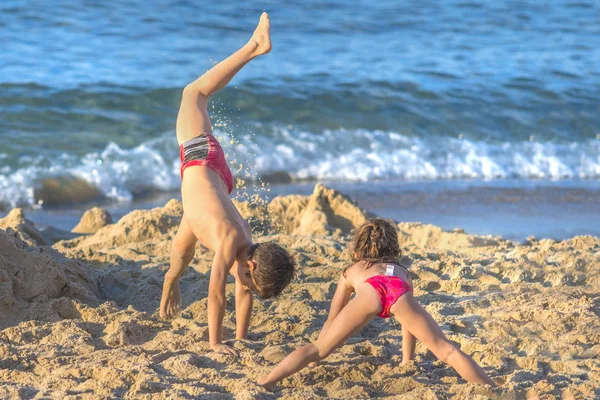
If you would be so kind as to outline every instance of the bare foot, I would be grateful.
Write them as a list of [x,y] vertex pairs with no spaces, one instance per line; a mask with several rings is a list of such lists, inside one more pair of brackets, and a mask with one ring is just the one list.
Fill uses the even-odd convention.
[[160,317],[166,319],[171,319],[180,308],[181,303],[181,299],[179,287],[179,278],[170,278],[167,273],[164,281],[161,301],[160,306]]
[[270,34],[270,23],[268,15],[266,12],[263,12],[260,18],[258,25],[255,30],[250,41],[256,44],[255,52],[257,56],[266,54],[270,52],[272,47],[271,43]]

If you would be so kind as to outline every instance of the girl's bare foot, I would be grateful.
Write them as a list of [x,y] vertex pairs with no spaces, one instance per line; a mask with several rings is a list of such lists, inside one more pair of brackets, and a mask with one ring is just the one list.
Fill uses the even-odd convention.
[[250,41],[256,45],[255,54],[257,56],[266,54],[270,52],[272,47],[271,43],[270,34],[270,23],[268,15],[266,12],[263,12],[260,18],[258,25],[255,30]]
[[171,319],[180,308],[181,303],[181,299],[179,287],[179,278],[170,278],[165,275],[165,280],[163,286],[162,296],[160,306],[160,317],[166,319]]

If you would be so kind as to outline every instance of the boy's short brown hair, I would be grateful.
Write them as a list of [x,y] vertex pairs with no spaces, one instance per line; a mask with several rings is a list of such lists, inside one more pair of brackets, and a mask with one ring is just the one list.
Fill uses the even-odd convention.
[[398,263],[402,254],[398,240],[397,226],[388,220],[380,218],[375,218],[365,222],[356,230],[349,247],[350,257],[353,262],[366,261],[369,267],[374,263]]
[[259,296],[264,299],[267,299],[279,296],[284,289],[289,285],[294,276],[295,270],[295,263],[293,258],[287,251],[277,244],[273,242],[253,244],[249,250],[249,260],[256,262],[256,268],[251,273],[252,278],[256,287]]

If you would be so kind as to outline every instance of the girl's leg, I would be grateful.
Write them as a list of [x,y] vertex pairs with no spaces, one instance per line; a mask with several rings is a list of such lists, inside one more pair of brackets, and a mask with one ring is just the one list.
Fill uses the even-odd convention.
[[403,325],[402,328],[402,353],[403,351],[402,365],[406,365],[410,360],[414,359],[415,350],[416,344],[416,339],[414,335]]
[[281,380],[299,371],[311,363],[319,361],[327,356],[338,347],[345,343],[350,336],[364,326],[378,313],[380,300],[374,290],[357,293],[356,297],[347,304],[337,316],[323,335],[316,342],[305,346],[295,351],[289,355],[272,370],[266,377],[262,378],[257,382],[267,388],[271,387]]
[[438,359],[451,365],[458,373],[461,377],[470,382],[485,384],[496,386],[479,365],[470,357],[452,345],[447,339],[440,328],[427,311],[417,303],[411,292],[406,292],[394,305],[391,310],[396,319],[430,350]]
[[252,37],[247,44],[223,61],[217,64],[199,78],[186,86],[184,90],[177,120],[176,132],[179,144],[204,132],[211,132],[212,130],[207,110],[207,101],[210,96],[227,85],[234,76],[251,60],[256,57],[267,53],[271,50],[270,33],[270,26],[268,14],[262,13],[259,23]]

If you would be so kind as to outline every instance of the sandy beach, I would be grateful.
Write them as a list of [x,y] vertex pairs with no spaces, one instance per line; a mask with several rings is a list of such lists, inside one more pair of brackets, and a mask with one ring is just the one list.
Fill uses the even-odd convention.
[[[279,196],[269,203],[235,203],[251,224],[257,241],[275,240],[294,253],[298,266],[297,277],[278,300],[255,302],[249,339],[231,342],[240,353],[239,360],[209,351],[206,292],[212,254],[199,245],[195,259],[182,278],[183,311],[172,321],[161,321],[157,314],[163,276],[168,267],[170,244],[182,214],[181,203],[173,199],[162,207],[146,211],[137,210],[112,223],[110,216],[98,208],[87,213],[77,227],[78,234],[50,228],[40,230],[17,208],[0,222],[0,398],[108,399],[127,398],[271,399],[349,398],[442,399],[529,398],[536,394],[544,400],[571,395],[578,399],[600,398],[600,238],[581,236],[560,242],[533,238],[521,244],[490,236],[472,236],[459,229],[447,232],[435,226],[397,221],[404,255],[410,259],[416,297],[441,326],[448,337],[483,366],[500,387],[494,390],[465,382],[418,343],[416,361],[401,367],[401,327],[393,320],[376,319],[320,365],[296,374],[269,392],[254,382],[294,348],[315,339],[327,315],[329,302],[341,270],[348,264],[344,249],[353,228],[371,215],[340,193],[318,184],[311,196]],[[227,287],[228,311],[225,318],[226,335],[233,336],[234,319],[233,279]]]
[[[600,48],[600,1],[480,1],[434,2],[309,0],[301,2],[214,2],[133,0],[36,2],[0,1],[0,399],[583,399],[600,399]],[[339,276],[351,261],[346,249],[357,227],[375,216],[393,221],[418,300],[452,342],[475,360],[499,387],[484,387],[464,381],[489,382],[479,370],[467,374],[450,346],[432,346],[416,321],[414,332],[461,372],[461,376],[418,342],[415,360],[403,360],[403,329],[395,319],[375,319],[323,361],[281,381],[270,391],[256,383],[290,352],[316,340],[326,319]],[[296,258],[297,274],[278,299],[255,300],[248,336],[245,332],[250,298],[239,282],[268,297],[289,282],[292,264],[286,250]],[[397,259],[393,228],[379,221],[387,229],[371,232],[369,250],[394,249],[385,262]],[[366,276],[349,279],[360,294],[346,321],[368,309]],[[237,322],[234,278],[224,273],[234,253],[238,258]],[[282,246],[249,246],[250,234],[226,196],[249,222],[255,243],[273,241]],[[177,242],[167,285],[162,289],[175,236]],[[211,272],[211,327],[209,336],[207,296]],[[399,316],[405,324],[413,325],[409,310]],[[187,221],[178,234],[185,199]],[[195,244],[198,237],[219,253]],[[196,257],[181,276],[194,248]]]

